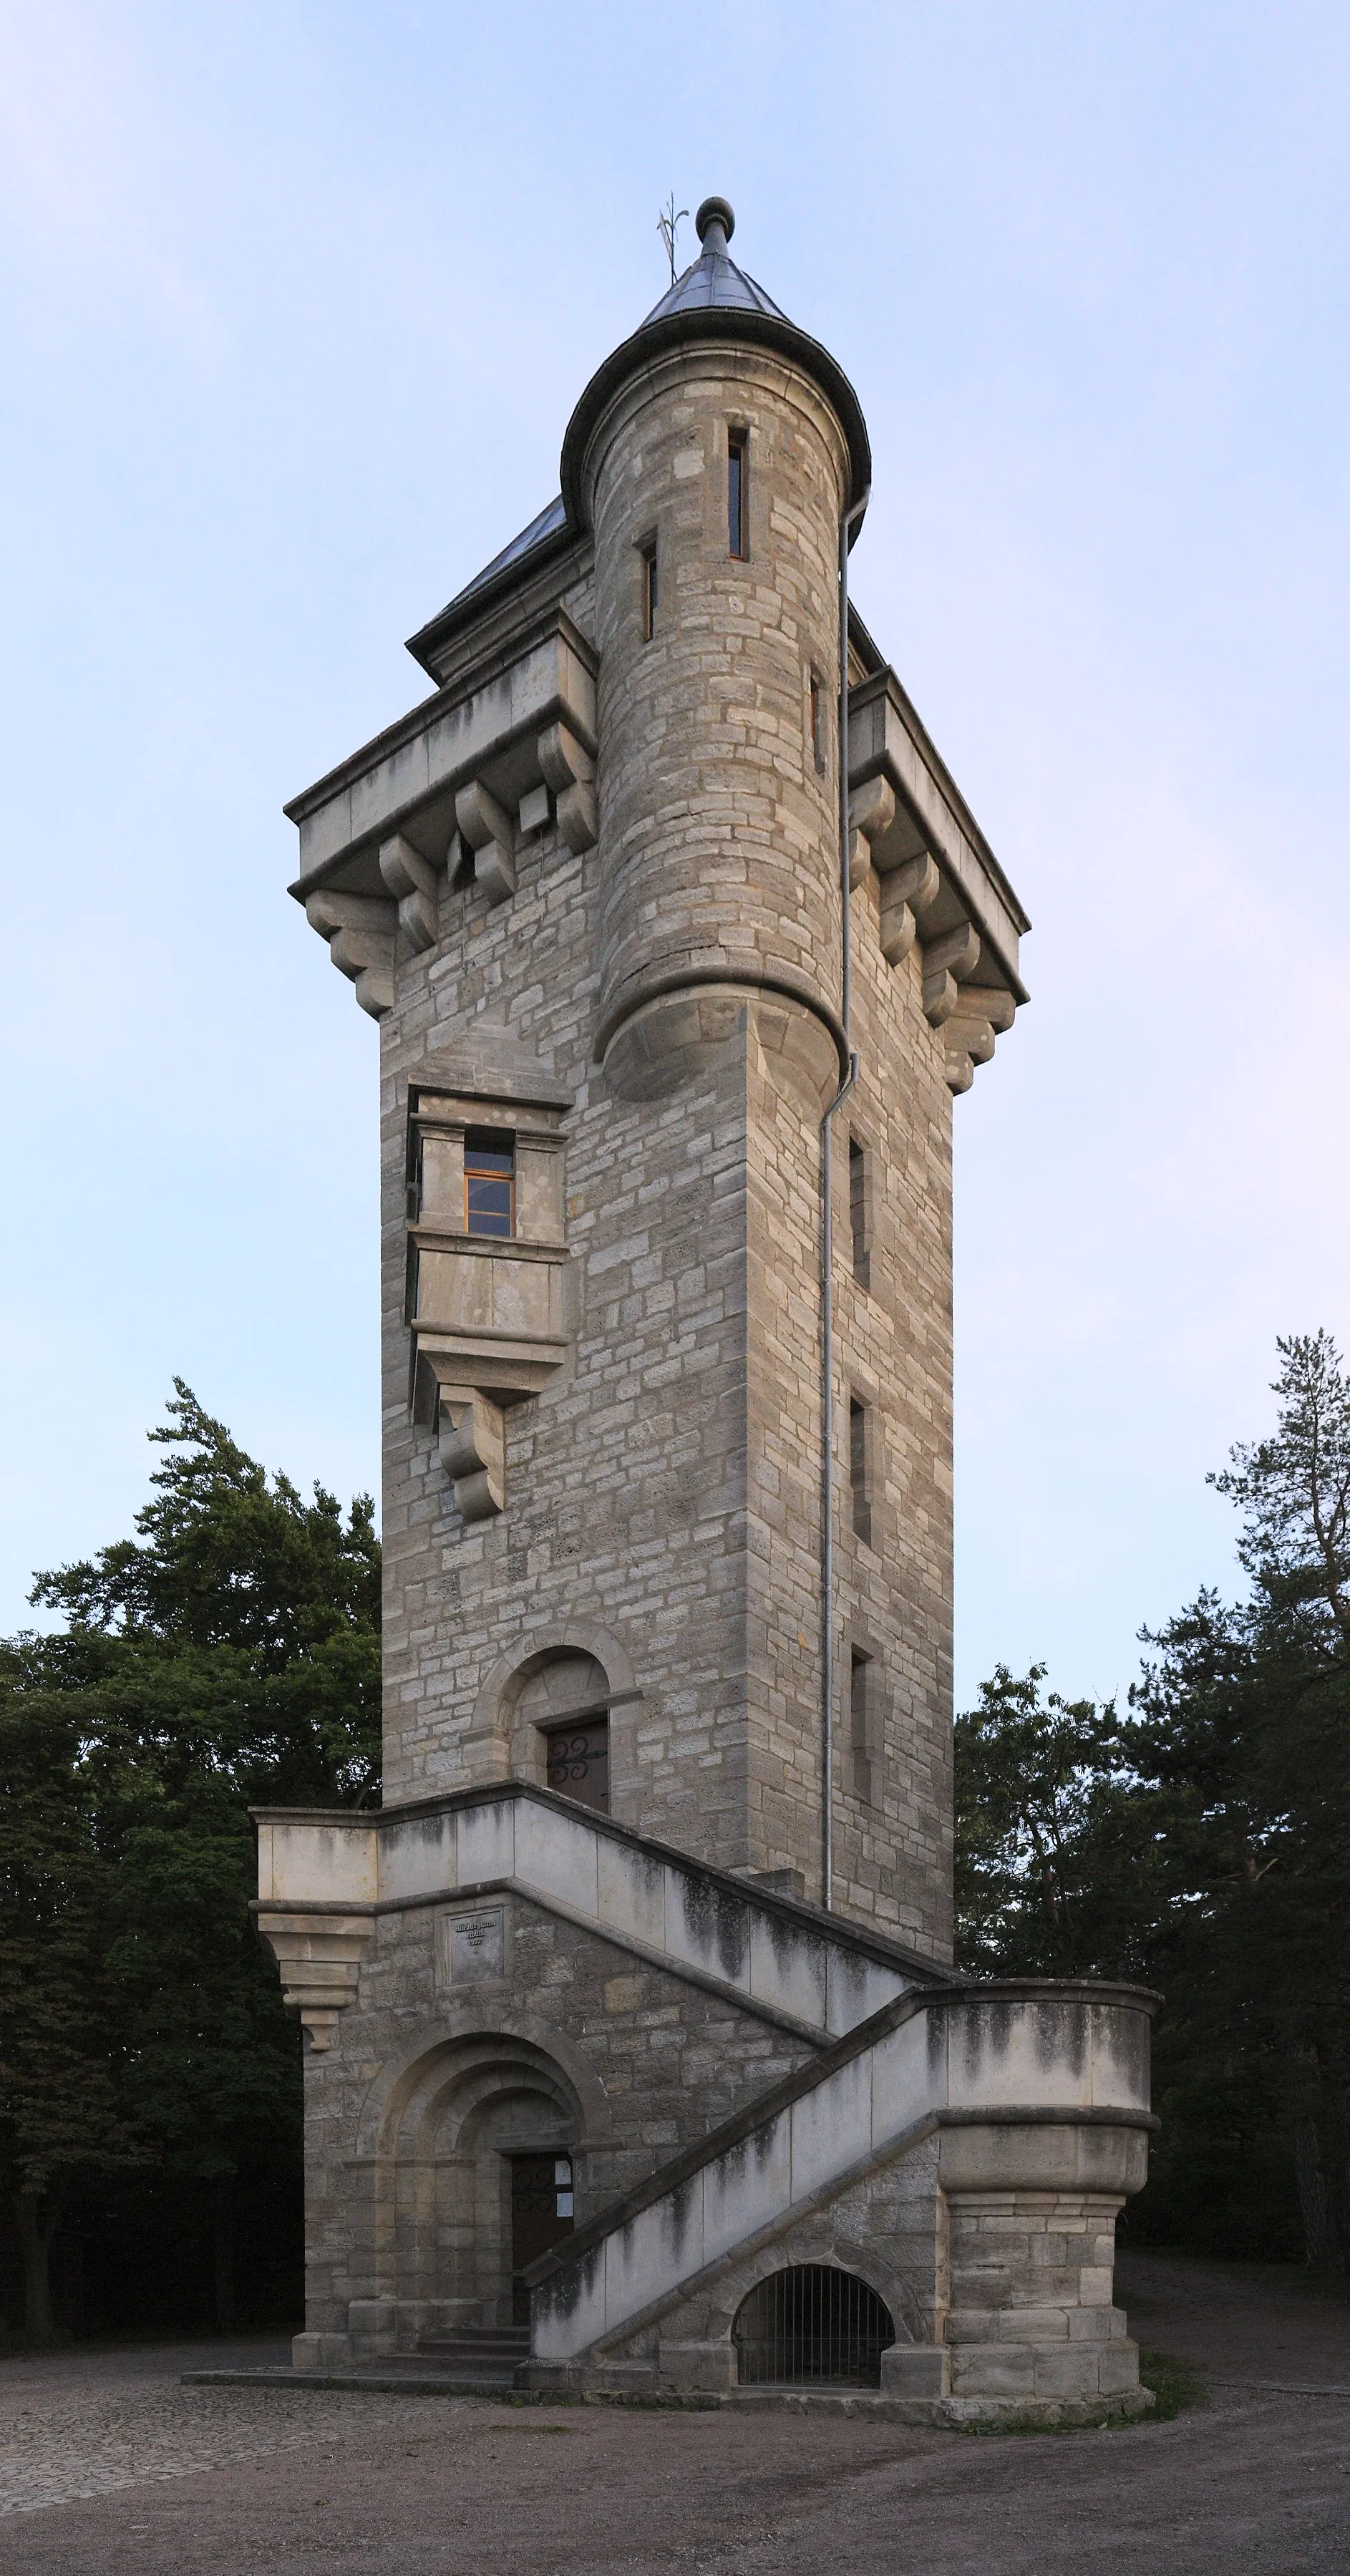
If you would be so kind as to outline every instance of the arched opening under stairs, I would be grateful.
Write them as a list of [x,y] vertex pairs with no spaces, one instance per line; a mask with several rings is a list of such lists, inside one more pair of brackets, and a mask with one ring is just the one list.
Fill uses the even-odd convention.
[[882,2354],[896,2339],[892,2316],[880,2296],[856,2275],[829,2264],[803,2264],[784,2268],[760,2281],[740,2305],[733,2327],[738,2385],[880,2388]]

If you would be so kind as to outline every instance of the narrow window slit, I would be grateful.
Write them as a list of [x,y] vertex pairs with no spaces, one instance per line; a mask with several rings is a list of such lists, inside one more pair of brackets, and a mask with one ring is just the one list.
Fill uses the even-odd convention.
[[872,1538],[872,1520],[869,1467],[870,1431],[867,1405],[851,1397],[849,1411],[849,1463],[853,1529],[856,1536],[870,1546]]
[[730,555],[735,559],[745,559],[748,554],[746,520],[746,487],[747,437],[745,431],[732,429],[728,436],[728,522]]
[[873,1756],[872,1723],[873,1684],[871,1674],[872,1657],[855,1646],[850,1654],[850,1741],[854,1786],[860,1796],[870,1804],[873,1799],[872,1762]]
[[868,1161],[866,1150],[856,1137],[850,1136],[848,1152],[849,1204],[853,1274],[856,1281],[865,1288],[870,1287],[868,1180]]

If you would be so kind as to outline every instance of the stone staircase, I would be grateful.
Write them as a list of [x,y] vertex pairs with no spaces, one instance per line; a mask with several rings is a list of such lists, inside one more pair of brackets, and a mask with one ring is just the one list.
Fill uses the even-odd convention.
[[518,2372],[530,2357],[530,2333],[528,2327],[499,2329],[476,2327],[455,2332],[421,2338],[417,2357],[419,2366],[434,2370],[437,2376],[479,2387],[492,2384],[507,2388],[515,2386]]
[[1031,1981],[911,1991],[882,2006],[818,2060],[776,2086],[532,2267],[532,2347],[522,2386],[630,2394],[735,2388],[735,2313],[759,2280],[794,2264],[824,2261],[846,2269],[856,2247],[895,2318],[896,2344],[882,2356],[881,2392],[918,2409],[918,2420],[956,2421],[1004,2412],[1014,2396],[1047,2422],[1070,2412],[1139,2411],[1137,2352],[1112,2301],[1114,2215],[1142,2178],[1149,2129],[1147,2027],[1155,1999],[1138,1989]]

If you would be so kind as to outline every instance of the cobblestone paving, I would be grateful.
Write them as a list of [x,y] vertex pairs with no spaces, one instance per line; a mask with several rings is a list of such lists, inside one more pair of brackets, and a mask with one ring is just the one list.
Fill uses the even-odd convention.
[[[20,2403],[7,2402],[0,2376],[0,2515],[10,2515],[104,2495],[148,2481],[172,2480],[247,2460],[325,2445],[360,2446],[396,2412],[405,2421],[408,2401],[372,2393],[353,2394],[184,2388],[153,2379],[101,2392],[86,2379],[77,2392],[28,2393]],[[455,2401],[435,2401],[437,2413],[452,2409]]]

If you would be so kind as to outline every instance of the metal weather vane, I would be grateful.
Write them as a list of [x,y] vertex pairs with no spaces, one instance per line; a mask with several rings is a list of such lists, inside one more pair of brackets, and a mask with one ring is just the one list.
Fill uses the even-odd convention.
[[676,235],[679,222],[688,219],[689,209],[675,210],[673,189],[666,205],[660,213],[657,227],[663,241],[669,263],[671,285],[676,282],[677,269],[676,260]]

